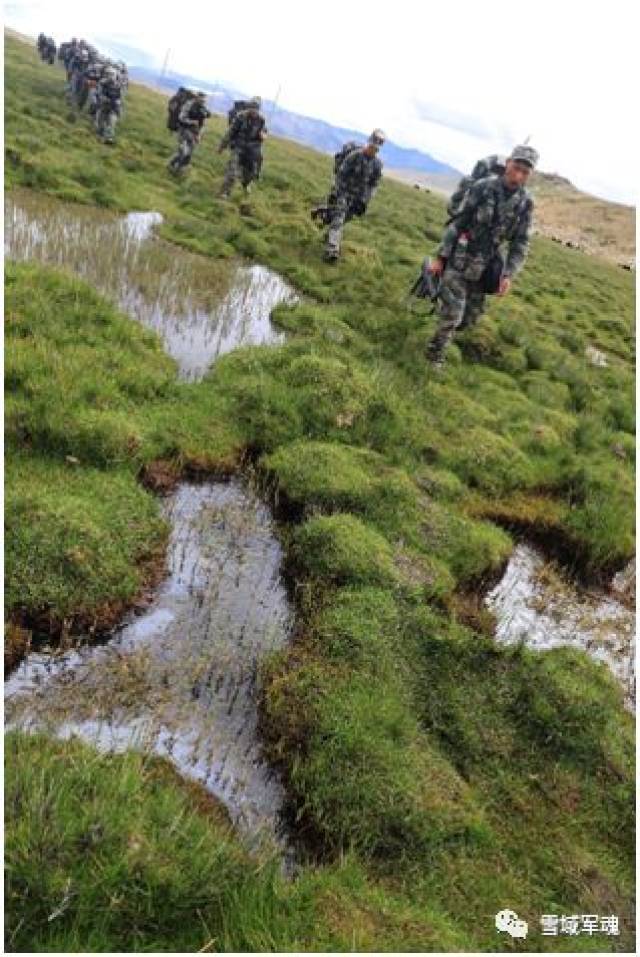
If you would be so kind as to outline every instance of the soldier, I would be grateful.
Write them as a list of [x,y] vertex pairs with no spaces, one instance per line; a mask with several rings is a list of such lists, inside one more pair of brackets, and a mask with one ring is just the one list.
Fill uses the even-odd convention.
[[230,147],[231,154],[226,170],[220,196],[225,198],[229,197],[236,179],[240,176],[245,194],[250,191],[252,181],[259,178],[262,166],[262,144],[267,135],[266,122],[260,111],[261,103],[260,97],[254,97],[248,103],[247,108],[236,112],[225,135],[220,144],[218,151],[220,154],[225,148]]
[[190,164],[193,152],[201,137],[201,132],[207,118],[211,115],[206,106],[206,93],[198,92],[195,96],[191,96],[185,99],[179,111],[177,119],[178,149],[169,162],[168,169],[175,176]]
[[126,64],[122,59],[116,62],[116,67],[120,74],[121,83],[123,95],[127,92],[129,84],[129,80],[128,69]]
[[87,103],[87,110],[90,116],[95,116],[98,104],[98,86],[107,65],[106,61],[101,57],[97,56],[90,61],[86,71],[86,78],[88,90]]
[[329,227],[326,236],[324,258],[327,262],[335,263],[339,259],[342,234],[345,223],[354,216],[363,216],[380,182],[382,175],[382,163],[377,155],[385,140],[382,130],[375,129],[364,147],[351,149],[337,169],[334,189],[328,198],[327,212],[322,221]]
[[475,165],[470,175],[461,179],[450,199],[447,209],[447,213],[450,221],[459,213],[467,193],[474,182],[492,175],[503,175],[506,167],[506,156],[492,155],[478,161]]
[[[472,327],[483,313],[486,293],[507,294],[513,278],[523,265],[528,251],[533,209],[533,201],[525,186],[538,160],[538,152],[525,144],[515,147],[507,160],[504,174],[477,180],[470,188],[460,211],[446,228],[436,257],[431,264],[432,275],[441,277],[438,305],[439,321],[437,329],[427,348],[427,357],[434,367],[442,367],[446,348],[456,330]],[[504,244],[508,244],[506,263],[499,250]]]
[[337,179],[339,170],[346,157],[352,152],[363,147],[355,141],[347,141],[334,156],[334,177],[331,189],[324,202],[318,205],[311,210],[311,217],[318,226],[328,226],[331,220],[337,197]]
[[109,65],[103,71],[97,86],[97,99],[95,115],[95,124],[97,135],[107,144],[112,145],[115,141],[115,126],[121,111],[121,85],[119,76],[115,68]]
[[88,85],[86,77],[86,71],[89,66],[90,60],[90,55],[88,49],[84,46],[78,48],[71,60],[71,79],[70,88],[71,102],[78,110],[82,109],[86,101],[88,94]]
[[44,50],[44,59],[52,66],[55,62],[56,54],[57,50],[55,42],[52,37],[48,37],[45,41]]

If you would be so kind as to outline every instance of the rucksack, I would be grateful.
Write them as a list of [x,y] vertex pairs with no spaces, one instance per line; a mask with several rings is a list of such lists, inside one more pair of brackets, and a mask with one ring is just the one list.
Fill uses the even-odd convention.
[[356,150],[360,148],[360,144],[353,141],[350,141],[345,144],[342,147],[334,156],[334,174],[337,174],[345,159]]
[[470,175],[463,177],[458,184],[449,201],[447,208],[448,218],[447,225],[458,216],[468,195],[469,191],[477,180],[504,172],[504,159],[496,155],[491,155],[477,162]]
[[174,96],[169,99],[168,106],[167,128],[175,133],[178,129],[178,120],[179,114],[183,106],[190,98],[194,98],[195,94],[190,90],[181,86]]
[[251,101],[245,100],[236,100],[231,108],[228,112],[228,124],[230,127],[238,113],[250,108],[251,104]]

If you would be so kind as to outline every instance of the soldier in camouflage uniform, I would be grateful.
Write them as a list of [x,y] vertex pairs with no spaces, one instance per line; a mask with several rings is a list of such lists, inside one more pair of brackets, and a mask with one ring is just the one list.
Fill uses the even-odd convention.
[[73,55],[70,64],[70,86],[71,102],[78,110],[82,109],[86,101],[88,94],[88,85],[86,77],[86,70],[88,69],[90,61],[90,52],[85,46],[79,47]]
[[466,195],[474,182],[492,175],[503,175],[506,167],[506,156],[492,155],[478,161],[475,165],[470,175],[461,179],[450,199],[447,209],[447,213],[450,221],[460,212]]
[[99,55],[91,59],[86,71],[86,78],[88,91],[87,100],[87,110],[90,116],[95,116],[98,104],[98,89],[100,81],[108,65],[106,60]]
[[334,188],[330,196],[331,206],[328,211],[327,223],[329,227],[326,237],[324,259],[328,262],[337,262],[340,254],[341,239],[345,223],[354,216],[363,215],[380,182],[382,175],[382,164],[377,154],[384,142],[385,138],[381,130],[374,130],[365,146],[361,148],[353,149],[346,157],[336,172]]
[[57,50],[55,42],[52,37],[47,37],[45,43],[43,57],[50,65],[53,65],[55,62]]
[[79,48],[79,43],[76,37],[69,42],[63,44],[64,50],[63,62],[65,67],[67,77],[68,89],[70,89],[71,75],[73,60],[75,55]]
[[528,252],[533,210],[533,201],[525,185],[538,160],[538,153],[532,148],[526,145],[515,147],[507,161],[504,174],[477,180],[470,188],[460,211],[447,227],[431,268],[432,273],[442,277],[438,304],[439,322],[435,333],[427,348],[427,358],[436,368],[443,365],[445,349],[457,330],[468,328],[476,323],[484,311],[488,267],[493,270],[501,247],[507,244],[508,252],[498,283],[497,295],[505,295],[509,290],[513,278],[523,265]]
[[122,88],[119,74],[113,66],[108,65],[103,71],[97,84],[97,93],[95,115],[95,125],[97,134],[105,143],[112,145],[115,141],[115,127],[121,112],[121,104]]
[[244,191],[248,194],[252,181],[259,179],[262,166],[262,144],[267,134],[266,122],[260,111],[261,101],[260,97],[254,97],[249,103],[248,107],[237,112],[231,122],[228,130],[220,144],[218,153],[229,147],[231,154],[226,170],[222,188],[220,193],[221,197],[228,198],[235,182],[240,176]]
[[186,99],[179,111],[177,123],[178,149],[169,162],[168,168],[171,173],[176,175],[184,168],[190,164],[193,152],[200,139],[202,129],[206,120],[211,115],[206,106],[206,94],[202,91]]

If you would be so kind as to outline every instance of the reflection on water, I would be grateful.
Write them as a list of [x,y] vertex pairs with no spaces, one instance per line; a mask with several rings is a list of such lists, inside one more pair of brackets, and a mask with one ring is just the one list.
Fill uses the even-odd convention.
[[5,255],[18,260],[33,259],[68,270],[85,279],[134,318],[160,334],[167,352],[176,360],[182,377],[191,380],[201,378],[217,357],[241,345],[279,343],[285,338],[270,323],[270,313],[278,303],[297,301],[294,291],[276,274],[262,266],[240,267],[189,252],[155,237],[154,229],[163,219],[155,212],[132,212],[121,218],[97,208],[65,203],[44,195],[18,190],[5,198]]
[[529,647],[540,651],[563,646],[570,646],[584,650],[595,659],[606,663],[622,686],[626,705],[633,710],[635,706],[635,614],[624,604],[605,594],[579,590],[559,575],[535,549],[521,543],[515,549],[502,580],[487,596],[487,604],[497,617],[496,639],[510,644],[522,641]]
[[120,751],[133,746],[170,758],[182,773],[200,782],[224,802],[238,828],[251,841],[280,839],[279,816],[284,793],[277,777],[260,756],[257,704],[260,662],[267,652],[282,646],[291,634],[292,614],[280,576],[281,554],[268,509],[238,482],[197,485],[183,483],[164,505],[172,528],[168,556],[168,576],[143,616],[131,618],[106,646],[87,646],[55,657],[32,653],[5,682],[5,716],[8,727],[47,731],[60,737],[76,735],[103,749]]

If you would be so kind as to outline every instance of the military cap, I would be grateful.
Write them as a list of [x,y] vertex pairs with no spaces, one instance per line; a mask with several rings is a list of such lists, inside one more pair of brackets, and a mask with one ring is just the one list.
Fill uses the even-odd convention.
[[515,161],[519,161],[527,163],[531,168],[535,168],[539,159],[539,154],[535,149],[527,145],[516,145],[513,149],[509,159]]

